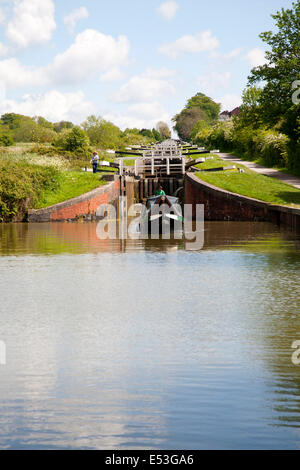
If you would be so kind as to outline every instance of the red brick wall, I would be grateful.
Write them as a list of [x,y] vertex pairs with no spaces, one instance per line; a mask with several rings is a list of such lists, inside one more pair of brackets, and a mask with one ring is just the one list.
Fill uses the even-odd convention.
[[185,186],[185,203],[194,205],[199,204],[204,204],[205,219],[212,221],[222,221],[226,220],[239,221],[267,220],[267,213],[266,208],[263,203],[236,195],[216,188],[202,181],[193,175],[186,175]]
[[96,213],[98,207],[102,204],[107,204],[109,203],[114,204],[118,201],[120,190],[120,182],[118,177],[114,182],[111,183],[75,198],[47,208],[38,210],[29,210],[29,222],[40,222],[72,220],[82,216],[93,215]]
[[59,221],[69,219],[74,219],[77,217],[84,215],[94,214],[99,206],[100,205],[109,203],[109,193],[105,193],[86,201],[77,203],[61,209],[51,213],[51,221]]
[[205,220],[214,221],[222,221],[226,220],[235,221],[269,221],[277,224],[286,226],[295,231],[300,231],[300,210],[282,206],[277,206],[264,202],[235,194],[215,187],[201,180],[191,173],[186,175],[185,180],[185,204],[193,204],[194,215],[195,217],[195,204],[204,204],[204,208]]

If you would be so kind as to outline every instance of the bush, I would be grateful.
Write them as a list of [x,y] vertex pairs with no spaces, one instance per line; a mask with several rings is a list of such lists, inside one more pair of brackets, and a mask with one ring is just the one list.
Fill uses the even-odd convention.
[[72,129],[68,134],[65,141],[65,150],[69,151],[70,152],[86,150],[88,148],[89,144],[89,139],[85,131],[80,128],[76,126],[76,127],[72,128]]
[[261,158],[264,163],[268,166],[288,166],[288,147],[289,139],[287,136],[276,131],[261,129],[257,131],[257,133],[253,140],[255,144],[255,153],[258,158]]
[[44,190],[54,190],[58,188],[60,183],[60,171],[53,167],[43,167],[36,165],[29,164],[24,161],[17,162],[8,160],[0,162],[0,221],[8,222],[16,219],[21,220],[26,217],[27,210],[41,195]]
[[0,146],[4,146],[6,147],[10,146],[14,144],[14,141],[11,135],[9,134],[4,134],[0,135]]
[[205,146],[209,149],[214,149],[229,150],[232,148],[233,130],[233,125],[232,121],[224,123],[219,123],[212,127],[207,127],[207,125],[198,123],[195,127],[193,131],[194,133],[198,130],[195,141],[199,145]]
[[65,129],[61,131],[53,141],[53,145],[57,150],[61,154],[69,158],[87,157],[91,152],[89,145],[89,140],[86,132],[78,127],[75,127],[71,129]]
[[210,149],[219,149],[223,151],[232,151],[250,160],[260,159],[268,166],[291,166],[290,160],[291,160],[289,148],[290,142],[288,136],[273,129],[260,128],[256,129],[250,126],[240,126],[238,121],[229,121],[224,123],[219,123],[209,129],[202,127],[198,133],[195,140],[198,145],[203,145]]

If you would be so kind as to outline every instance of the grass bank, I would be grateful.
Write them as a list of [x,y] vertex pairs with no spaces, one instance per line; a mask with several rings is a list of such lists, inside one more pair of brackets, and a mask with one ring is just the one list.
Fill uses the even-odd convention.
[[102,185],[106,184],[106,181],[101,179],[101,176],[90,173],[66,170],[68,171],[61,172],[58,178],[58,187],[54,190],[44,190],[41,195],[33,206],[34,209],[44,208],[76,197],[88,192]]
[[36,154],[29,151],[29,146],[19,146],[4,152],[0,152],[0,222],[5,222],[26,220],[27,212],[29,208],[43,208],[78,196],[94,189],[106,183],[99,174],[87,173],[81,171],[81,165],[78,160],[71,161],[60,156]]
[[[259,174],[247,168],[241,164],[236,167],[243,169],[244,173],[232,171],[208,172],[197,172],[196,176],[200,179],[213,185],[231,192],[274,204],[296,207],[300,208],[300,191],[292,186],[270,177]],[[213,157],[204,163],[196,167],[203,170],[218,167],[229,167],[232,163],[222,160],[219,156],[204,155],[204,157]]]

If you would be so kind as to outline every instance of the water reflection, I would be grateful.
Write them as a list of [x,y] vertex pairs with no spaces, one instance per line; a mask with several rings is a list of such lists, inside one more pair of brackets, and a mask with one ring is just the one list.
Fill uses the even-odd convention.
[[0,293],[1,299],[0,338],[7,343],[7,367],[0,367],[0,448],[173,448],[300,448],[300,369],[291,363],[291,343],[300,337],[299,238],[270,224],[248,223],[209,223],[205,225],[205,244],[202,252],[186,252],[184,240],[99,241],[96,236],[95,224],[16,224],[0,226]]
[[[96,231],[96,223],[50,223],[48,224],[0,224],[0,255],[45,254],[61,254],[68,253],[72,254],[95,253],[114,253],[138,251],[154,251],[163,252],[185,250],[187,243],[184,238],[177,240],[173,237],[169,240],[150,240],[133,240],[129,239],[125,240],[99,240]],[[226,248],[224,247],[242,248],[258,252],[261,247],[262,252],[295,251],[300,250],[300,236],[285,231],[281,231],[275,226],[269,223],[227,222],[206,222],[205,227],[205,237],[204,250]]]

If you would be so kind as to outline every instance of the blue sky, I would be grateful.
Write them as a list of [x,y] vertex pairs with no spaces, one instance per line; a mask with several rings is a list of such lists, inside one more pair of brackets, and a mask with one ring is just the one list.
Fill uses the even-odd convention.
[[203,92],[222,104],[223,109],[232,109],[240,103],[241,94],[247,82],[247,77],[252,67],[263,63],[265,46],[258,37],[261,32],[275,28],[271,14],[282,8],[291,8],[292,0],[214,0],[210,2],[199,0],[178,0],[174,1],[150,0],[104,0],[0,0],[0,112],[18,112],[29,115],[41,115],[53,121],[68,119],[80,124],[90,113],[100,115],[122,127],[153,127],[158,120],[170,121],[171,117],[182,109],[188,99],[198,92]]

